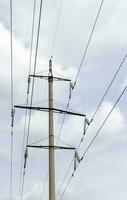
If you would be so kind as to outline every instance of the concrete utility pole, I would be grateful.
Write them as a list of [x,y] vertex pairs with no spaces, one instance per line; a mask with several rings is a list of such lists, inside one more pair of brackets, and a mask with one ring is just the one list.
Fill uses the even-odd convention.
[[[47,145],[29,145],[28,143],[27,147],[34,148],[38,148],[49,149],[49,200],[56,200],[55,191],[55,150],[61,149],[70,150],[76,150],[76,148],[72,147],[61,146],[57,145],[54,146],[54,126],[53,113],[62,114],[74,115],[84,117],[87,115],[83,114],[66,110],[63,110],[58,108],[54,108],[53,105],[53,81],[65,81],[71,83],[71,80],[69,79],[53,76],[52,69],[52,61],[50,58],[49,63],[49,72],[48,76],[38,75],[31,75],[28,77],[38,78],[48,80],[48,91],[49,105],[46,109],[46,107],[26,106],[20,106],[16,105],[15,107],[19,108],[36,110],[38,111],[42,111],[49,112],[49,144]],[[24,162],[24,168],[25,170],[26,166],[27,155]],[[77,161],[79,161],[79,158],[77,154],[75,154]],[[72,87],[70,83],[71,88],[69,89],[72,89]]]
[[49,97],[48,95],[49,101],[49,200],[55,200],[55,160],[54,156],[55,158],[54,140],[54,128],[53,113],[53,109],[52,111],[53,107],[53,82],[52,65],[52,60],[49,60],[49,76],[48,80],[49,90]]

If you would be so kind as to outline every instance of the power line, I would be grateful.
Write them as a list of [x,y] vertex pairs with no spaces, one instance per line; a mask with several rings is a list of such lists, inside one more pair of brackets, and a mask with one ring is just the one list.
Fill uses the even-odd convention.
[[[35,75],[36,69],[37,58],[38,52],[39,37],[40,35],[40,24],[41,20],[42,6],[43,0],[41,0],[40,5],[39,19],[38,26],[37,39],[36,44],[35,59],[34,64],[34,68],[33,75]],[[34,84],[35,78],[33,77],[32,87],[31,94],[30,106],[32,106],[33,98],[34,88]],[[30,109],[29,117],[28,128],[27,138],[27,142],[28,144],[29,133],[30,125],[31,115],[31,111]]]
[[[78,164],[76,169],[77,169],[81,161],[83,160],[91,146],[95,140],[102,129],[110,116],[118,103],[125,92],[127,88],[127,86],[126,86],[118,98],[110,111],[100,127],[93,138],[88,146],[84,152],[82,158],[81,156],[81,160]],[[63,191],[59,200],[61,200],[62,199],[69,184],[71,180],[75,173],[75,172],[74,170],[66,185],[64,191]]]
[[[77,82],[78,77],[81,70],[81,68],[82,66],[87,53],[88,49],[89,46],[94,32],[98,19],[100,15],[101,10],[104,3],[104,0],[102,0],[100,5],[99,7],[99,11],[98,9],[97,15],[94,22],[91,33],[90,34],[87,44],[85,48],[81,62],[79,66],[78,71],[75,78],[72,93],[71,91],[71,96],[72,94],[74,89]],[[58,137],[57,142],[58,142],[60,137],[63,126],[65,121],[66,115],[64,115],[60,129],[59,134],[58,132]],[[71,98],[69,98],[66,108],[66,111],[69,107]]]
[[58,26],[59,23],[60,15],[62,7],[63,0],[60,0],[60,2],[57,16],[56,24],[53,38],[53,42],[52,46],[51,57],[53,57],[53,54],[55,46],[56,38]]
[[109,117],[118,103],[125,92],[127,88],[127,85],[122,92],[117,100],[112,108],[107,116],[99,129],[90,143],[84,153],[81,159],[84,159],[84,157],[88,151],[94,141],[102,129]]
[[[54,33],[52,46],[51,53],[51,59],[53,56],[53,54],[55,46],[57,32],[59,21],[61,11],[62,7],[63,0],[60,0],[60,2],[57,16],[56,24]],[[47,181],[49,172],[47,170],[46,176],[44,180],[44,182],[42,190],[41,195],[42,196],[43,193],[45,188],[45,185]],[[40,196],[40,200],[41,198]]]
[[[38,46],[39,42],[40,30],[41,16],[42,10],[43,0],[41,0],[40,3],[39,19],[38,22],[37,38],[36,45],[35,56],[34,65],[34,69],[33,73],[35,76],[36,68],[37,59],[38,51]],[[31,117],[31,112],[32,112],[30,109],[28,123],[28,128],[26,142],[26,150],[27,152],[27,147],[29,136],[30,125]],[[26,164],[26,160],[24,160],[24,166],[23,179],[22,183],[21,196],[21,200],[22,200],[23,194],[24,182],[25,172]],[[32,84],[31,97],[30,102],[30,106],[32,106],[33,97],[34,87],[34,76],[33,79]],[[27,160],[27,156],[26,154],[26,158]]]
[[45,189],[46,183],[49,175],[49,171],[47,171],[44,181],[41,193],[40,198],[40,200],[42,200],[42,196]]
[[94,33],[97,22],[100,15],[101,10],[104,3],[104,0],[102,0],[98,11],[97,14],[97,15],[94,22],[91,33],[90,34],[87,44],[84,51],[83,56],[81,60],[81,62],[79,66],[79,68],[75,79],[74,86],[76,83],[80,72],[85,58],[87,53],[88,48],[90,44],[93,34]]
[[12,10],[13,9],[12,0],[10,0],[10,52],[11,56],[10,60],[11,72],[11,142],[10,140],[11,145],[10,143],[11,149],[11,154],[10,152],[11,159],[10,174],[10,200],[12,200],[12,191],[13,187],[12,189],[13,185],[13,130],[14,114],[14,110],[13,105],[14,107],[14,102],[13,102],[14,100],[13,95],[14,97],[13,88],[13,35],[12,37],[13,32],[12,34],[13,31]]
[[[93,121],[101,105],[104,100],[104,99],[106,96],[112,85],[121,69],[122,69],[122,67],[127,57],[127,55],[126,53],[120,64],[117,70],[108,86],[98,105],[93,115],[91,121],[92,119],[91,123]],[[62,188],[66,178],[70,170],[74,160],[74,156],[71,162],[65,175],[61,185],[58,191],[57,196],[59,195],[60,191]],[[82,143],[84,139],[84,134],[80,141],[76,149],[78,150],[80,148],[81,144]],[[90,126],[88,126],[85,133],[85,135],[88,130]]]
[[[58,196],[59,195],[61,190],[63,186],[67,176],[70,170],[74,160],[74,156],[73,159],[72,159],[70,164],[65,175],[61,185],[60,186],[60,187],[57,193],[57,198]],[[69,182],[70,182],[70,181],[69,180]]]
[[[101,10],[104,3],[104,0],[102,0],[100,5],[99,7],[99,11],[98,9],[97,15],[94,22],[91,33],[90,34],[87,44],[85,48],[83,56],[80,64],[79,67],[76,77],[75,76],[74,86],[74,88],[77,82],[77,79],[79,75],[81,68],[83,64],[83,62],[86,56],[88,49],[89,46],[94,32],[96,26]],[[57,197],[60,191],[63,186],[65,180],[68,174],[74,160],[74,156],[73,158],[66,173],[62,183],[59,190],[58,189]],[[60,129],[59,134],[58,132],[58,137],[57,142],[58,142],[60,137],[63,126],[65,121],[66,115],[64,115]],[[66,111],[69,107],[71,98],[70,97],[67,104]],[[83,140],[82,138],[77,148],[77,150],[80,146]],[[73,93],[73,90],[72,91]]]
[[[101,11],[104,1],[105,0],[102,0],[102,1],[99,8],[95,21],[93,25],[92,30],[89,37],[86,47],[84,51],[84,53],[80,64],[79,67],[77,74],[75,78],[73,89],[74,89],[75,85],[76,85],[77,79],[79,75],[83,62],[86,56],[87,51],[91,41],[96,25]],[[66,115],[67,114],[64,114],[61,126],[60,125],[60,129],[58,135],[56,144],[57,143],[58,143],[60,138],[61,132],[65,121]],[[62,0],[61,0],[59,9],[58,16],[57,20],[56,27],[55,35],[56,35],[57,28],[59,20],[59,16],[61,11],[62,4]],[[66,111],[69,107],[71,98],[69,98],[66,108]],[[64,176],[66,177],[68,173],[68,171],[67,169],[67,174]],[[69,168],[70,170],[70,168],[72,164],[70,164]],[[55,39],[56,36],[54,36]],[[72,91],[73,93],[73,90]],[[72,96],[72,93],[71,94]]]
[[[30,46],[30,52],[29,65],[28,76],[29,77],[31,71],[32,59],[33,43],[34,28],[35,20],[35,12],[36,4],[36,0],[34,0],[33,3],[33,10],[32,25],[31,39]],[[27,117],[27,108],[25,111],[25,116],[24,131],[23,139],[22,150],[22,155],[21,162],[20,177],[19,190],[19,194],[20,196],[21,184],[22,179],[23,165],[24,156],[25,144],[26,131]],[[29,89],[30,79],[28,78],[28,86],[27,93],[26,104],[28,107],[29,93]]]
[[100,107],[104,99],[111,87],[114,81],[122,67],[127,57],[127,53],[122,60],[116,72],[109,85],[101,100],[98,105],[92,117],[92,119],[93,119]]

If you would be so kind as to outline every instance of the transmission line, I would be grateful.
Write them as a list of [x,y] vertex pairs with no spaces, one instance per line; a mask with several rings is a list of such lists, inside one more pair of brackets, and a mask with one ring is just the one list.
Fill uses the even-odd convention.
[[122,67],[127,57],[127,53],[122,60],[122,61],[119,66],[116,72],[109,85],[101,100],[96,109],[92,117],[92,119],[93,119],[100,107],[104,99],[111,87],[114,81]]
[[[55,28],[53,39],[53,42],[51,52],[51,59],[53,56],[53,54],[55,47],[56,38],[57,32],[59,21],[61,11],[62,7],[63,0],[60,0],[58,12],[57,17]],[[43,186],[42,190],[41,195],[42,196],[43,193],[45,188],[45,185],[47,181],[49,172],[47,170],[46,176],[44,180]],[[41,197],[39,198],[41,199]]]
[[55,28],[53,39],[53,41],[51,53],[51,57],[53,57],[53,54],[55,46],[56,38],[58,26],[61,12],[63,0],[60,0],[58,12],[57,17]]
[[[39,19],[38,22],[37,38],[36,45],[35,53],[34,68],[33,74],[35,75],[36,69],[37,58],[38,52],[38,46],[39,42],[40,30],[41,16],[42,10],[43,0],[41,0],[40,3]],[[28,123],[28,128],[26,142],[26,149],[25,154],[26,152],[26,157],[24,161],[24,167],[23,178],[22,182],[21,195],[21,200],[22,200],[23,194],[24,183],[25,173],[26,166],[27,152],[27,148],[29,136],[30,125],[31,117],[31,112],[32,112],[30,109]],[[31,97],[30,102],[30,106],[32,106],[33,97],[34,87],[34,76],[33,79],[32,84]]]
[[100,127],[93,138],[88,146],[84,152],[79,163],[78,162],[76,170],[74,170],[67,183],[61,195],[59,200],[61,200],[63,197],[68,186],[71,181],[71,180],[73,177],[75,173],[75,172],[77,169],[81,161],[83,160],[91,146],[95,140],[102,129],[110,116],[118,103],[125,92],[127,88],[127,86],[126,86],[118,98],[110,111]]
[[[72,94],[74,89],[76,84],[77,84],[77,80],[82,66],[87,53],[88,49],[89,46],[94,32],[98,19],[100,15],[101,10],[104,3],[104,0],[102,0],[100,5],[99,7],[99,11],[98,9],[97,15],[94,22],[90,35],[86,46],[84,51],[82,59],[78,69],[78,71],[75,78],[72,93],[71,91],[71,96]],[[60,137],[63,126],[65,121],[66,115],[64,115],[60,129],[59,134],[58,132],[58,137],[57,142],[58,142]],[[66,111],[69,107],[71,98],[69,98],[66,108]]]
[[[75,78],[74,85],[73,84],[73,89],[74,89],[77,82],[77,79],[79,75],[83,62],[86,56],[87,51],[91,41],[96,25],[101,11],[104,1],[105,0],[102,0],[102,1],[99,8],[96,18],[93,25],[92,30],[89,37],[86,47],[84,51],[84,53],[80,64],[79,67],[77,74]],[[61,126],[60,127],[60,128],[58,135],[56,144],[57,143],[58,143],[60,138],[61,132],[65,121],[66,115],[67,114],[64,114]],[[57,21],[56,25],[56,29],[55,33],[54,38],[56,37],[57,28],[59,20],[59,18],[61,10],[62,4],[62,0],[61,0],[59,9]],[[69,98],[66,108],[67,111],[68,109],[70,104],[71,98]],[[73,91],[72,89],[71,96]],[[55,42],[55,39],[54,40]]]
[[82,59],[81,58],[81,62],[79,66],[79,68],[75,79],[74,86],[76,83],[80,72],[85,58],[87,53],[87,51],[89,47],[93,34],[94,33],[97,22],[100,15],[100,13],[102,9],[103,3],[104,5],[104,0],[102,0],[98,11],[97,14],[97,15],[94,22],[91,33],[90,34],[87,44],[84,51]]
[[[84,52],[81,62],[79,66],[79,68],[77,74],[75,78],[74,84],[74,88],[73,88],[74,90],[76,83],[77,85],[77,79],[81,70],[81,68],[83,64],[83,62],[86,56],[88,49],[89,46],[94,32],[98,19],[100,15],[101,10],[104,3],[104,0],[102,0],[100,5],[99,7],[99,11],[98,9],[97,15],[94,22],[89,38],[86,46]],[[74,160],[74,157],[71,162],[67,171],[63,180],[63,183],[61,185],[59,191],[58,189],[57,197],[60,191],[63,186],[63,184],[66,178],[71,167]],[[60,130],[58,134],[57,143],[58,143],[61,133],[63,126],[65,121],[66,115],[64,115],[60,129]],[[69,107],[71,98],[70,97],[67,104],[66,111]],[[82,139],[79,144],[77,148],[77,150],[80,146],[83,140],[84,139]],[[72,91],[73,93],[73,90]]]
[[[127,53],[122,60],[118,68],[111,81],[109,84],[109,85],[106,90],[99,103],[92,117],[91,122],[94,120],[95,116],[97,113],[101,105],[104,100],[104,99],[106,96],[112,85],[121,69],[122,69],[124,63],[127,57]],[[74,156],[71,162],[65,175],[61,185],[58,191],[57,196],[58,196],[62,188],[66,178],[70,170],[74,160]],[[82,143],[84,139],[84,134],[80,141],[76,149],[78,150],[80,148],[81,144]],[[85,135],[88,130],[90,126],[88,126],[85,133]]]
[[[34,30],[35,20],[35,14],[36,4],[36,0],[34,0],[33,3],[33,10],[32,29],[31,36],[30,49],[30,53],[29,64],[28,77],[29,77],[31,71],[32,59],[33,43]],[[19,190],[19,194],[20,196],[21,184],[22,177],[23,167],[24,153],[25,147],[25,143],[26,131],[27,115],[27,108],[25,111],[25,116],[24,131],[23,141],[22,148],[22,155],[21,162],[20,177]],[[26,106],[28,106],[29,96],[29,95],[30,79],[28,78],[28,84],[27,95],[26,102]]]
[[12,8],[13,10],[12,0],[10,0],[10,52],[11,56],[10,59],[11,75],[11,89],[10,87],[11,93],[11,138],[10,142],[11,150],[10,155],[11,159],[10,172],[10,200],[12,200],[12,196],[13,182],[13,131],[14,115],[14,100],[13,95],[14,97],[13,86],[13,34],[12,36],[13,32],[13,25],[12,10],[13,12]]

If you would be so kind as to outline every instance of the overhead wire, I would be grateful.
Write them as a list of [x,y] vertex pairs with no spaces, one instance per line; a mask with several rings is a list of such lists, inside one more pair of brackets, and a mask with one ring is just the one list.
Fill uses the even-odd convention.
[[42,200],[42,198],[46,185],[47,180],[49,175],[49,171],[47,171],[44,181],[41,192],[40,196],[40,200]]
[[122,67],[124,62],[125,62],[126,58],[127,58],[127,54],[126,53],[120,64],[115,74],[114,75],[114,76],[111,81],[108,87],[100,101],[92,117],[92,119],[93,119],[100,107],[104,99],[111,87],[115,79]]
[[[55,47],[56,38],[57,32],[59,21],[60,16],[62,7],[63,0],[60,0],[60,2],[58,10],[57,18],[54,32],[53,40],[51,52],[51,59],[53,56],[53,54]],[[47,172],[46,175],[44,182],[43,187],[41,194],[41,195],[42,197],[42,195],[44,191],[46,182],[47,182],[48,174],[50,172]],[[41,196],[40,198],[41,200]]]
[[98,9],[97,15],[94,22],[91,33],[90,34],[89,38],[87,43],[82,57],[81,62],[79,66],[79,68],[75,79],[74,86],[76,83],[80,72],[85,58],[87,53],[87,51],[89,47],[93,34],[95,30],[96,25],[101,12],[103,4],[104,4],[104,0],[102,0],[100,6],[99,7],[99,11]]
[[77,169],[79,165],[86,155],[91,146],[95,140],[102,129],[110,116],[115,108],[116,106],[119,102],[121,98],[127,89],[127,85],[123,90],[119,97],[118,98],[108,114],[100,127],[91,141],[84,152],[79,163],[78,164],[76,168],[76,170],[74,170],[67,183],[61,195],[59,200],[60,200],[62,199],[64,195],[66,190],[67,190],[68,185],[70,184],[71,180],[74,176],[75,172]]
[[[81,70],[81,68],[82,66],[87,53],[90,43],[92,39],[93,34],[98,20],[104,3],[104,0],[102,0],[97,13],[92,29],[90,33],[90,35],[86,46],[84,50],[83,56],[82,57],[81,62],[79,66],[78,71],[75,78],[74,83],[73,89],[72,92],[73,94],[73,91],[77,82],[78,77]],[[68,174],[70,169],[71,169],[71,168],[74,158],[73,158],[65,175],[62,183],[59,190],[58,190],[57,195],[57,197],[59,193]],[[66,116],[64,113],[64,115],[61,126],[60,127],[60,128],[57,139],[57,144],[59,141],[60,137],[63,126],[65,121]],[[70,104],[71,98],[69,98],[66,108],[67,111],[68,109]],[[79,148],[82,142],[82,140],[81,140],[77,148]]]
[[[105,92],[96,108],[94,114],[92,115],[91,122],[93,121],[97,113],[105,98],[110,89],[116,78],[118,74],[122,68],[125,61],[127,57],[127,55],[126,53],[122,60],[116,71],[116,72],[110,82]],[[72,159],[65,175],[61,185],[60,186],[59,190],[58,191],[57,196],[59,195],[60,191],[62,188],[68,174],[70,170],[74,160],[74,156],[73,159]],[[84,136],[84,134],[80,141],[76,149],[77,149],[77,152],[80,147],[82,142],[83,142]],[[85,135],[88,130],[90,126],[88,126],[85,133]]]
[[53,56],[53,51],[54,53],[56,39],[58,26],[61,12],[63,0],[60,0],[58,12],[57,17],[55,28],[54,33],[52,46],[51,55],[51,59]]
[[10,0],[10,56],[11,54],[10,59],[11,75],[11,90],[10,88],[11,92],[11,133],[10,148],[11,148],[10,155],[11,159],[10,170],[10,200],[12,200],[12,196],[13,182],[13,130],[14,114],[14,99],[13,84],[13,18],[12,14],[13,10],[12,0]]
[[[29,86],[30,82],[29,75],[30,75],[32,63],[32,59],[33,45],[34,28],[35,24],[35,14],[36,4],[36,0],[34,0],[33,3],[33,9],[32,24],[31,39],[30,44],[30,48],[29,63],[28,78],[28,84],[27,93],[26,102],[26,106],[28,106],[29,98],[29,90],[30,84]],[[24,131],[23,138],[22,151],[21,164],[20,175],[19,190],[19,194],[20,196],[21,186],[22,175],[23,169],[24,153],[25,147],[26,130],[27,118],[27,114],[28,112],[26,108],[25,112],[25,116]]]
[[[100,15],[102,9],[103,3],[104,5],[104,0],[102,0],[97,13],[92,29],[90,33],[88,41],[86,46],[84,50],[83,56],[82,57],[81,62],[78,69],[74,82],[73,89],[71,93],[71,96],[73,92],[76,84],[77,82],[78,77],[81,70],[81,68],[82,66],[87,53],[88,49],[89,46],[94,32],[95,30],[96,25]],[[66,116],[66,113],[63,118],[62,122],[58,135],[57,143],[58,143],[61,133],[65,120]],[[68,109],[70,104],[71,98],[69,98],[66,108],[66,110]]]
[[[37,36],[36,45],[35,53],[34,66],[33,75],[35,75],[36,69],[37,58],[38,52],[38,46],[39,42],[40,30],[41,16],[42,10],[43,0],[41,0],[40,3],[39,15],[38,24]],[[26,150],[27,152],[27,148],[29,137],[30,126],[31,118],[31,111],[32,113],[31,109],[29,112],[28,127],[26,141]],[[34,83],[35,81],[33,76],[32,84],[31,95],[30,102],[30,106],[32,106],[33,99],[34,87]],[[26,166],[24,168],[22,183],[21,190],[21,200],[22,200],[23,195],[24,183],[25,172]],[[24,161],[24,164],[26,164],[25,162],[27,161]]]
[[[81,62],[79,66],[78,72],[77,72],[74,83],[74,87],[75,87],[79,74],[85,58],[86,56],[87,51],[91,41],[96,25],[101,11],[102,7],[104,3],[104,0],[102,0],[100,5],[99,7],[99,11],[98,9],[97,15],[94,22],[91,33],[90,34],[87,44],[85,48]],[[63,126],[65,121],[66,115],[65,113],[64,115],[61,126],[60,127],[59,133],[58,134],[57,141],[56,143],[58,144],[60,137]],[[62,1],[59,8],[59,9],[57,21],[56,26],[56,30],[57,28],[57,24],[58,26],[60,11],[61,11]],[[66,110],[68,110],[70,103],[71,98],[69,98],[66,108]],[[56,32],[55,30],[55,34],[56,36]],[[56,37],[55,35],[54,39]],[[73,93],[73,90],[72,91]]]
[[[33,3],[33,7],[32,26],[31,31],[32,29],[31,33],[30,48],[29,62],[28,77],[28,84],[27,93],[26,102],[26,106],[28,106],[29,98],[29,90],[30,84],[29,86],[30,82],[29,75],[30,75],[32,63],[32,59],[33,45],[34,28],[35,24],[35,14],[36,4],[36,0],[34,0]],[[28,112],[26,108],[25,113],[25,118],[24,129],[23,140],[22,149],[21,164],[20,174],[19,187],[19,194],[20,196],[21,186],[22,177],[23,167],[24,156],[25,144],[26,132],[27,118],[27,114]]]

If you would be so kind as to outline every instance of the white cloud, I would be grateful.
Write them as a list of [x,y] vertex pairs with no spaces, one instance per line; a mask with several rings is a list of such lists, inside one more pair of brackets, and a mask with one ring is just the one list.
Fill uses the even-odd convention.
[[[86,198],[90,200],[95,199],[117,199],[126,200],[126,167],[127,162],[126,157],[126,148],[124,142],[126,139],[126,120],[123,112],[120,107],[116,107],[97,139],[90,150],[85,164],[81,164],[73,183],[69,187],[65,195],[64,199],[79,199]],[[72,104],[76,105],[76,109],[84,110],[84,104],[88,104],[86,109],[87,113],[91,114],[90,110],[95,108],[95,102],[97,102],[113,72],[126,50],[126,37],[127,33],[126,22],[126,0],[122,0],[120,4],[117,0],[107,0],[105,2],[88,52],[86,61],[87,71],[86,76],[82,67],[81,76],[81,81],[79,81],[81,88],[76,87],[77,92],[74,94]],[[57,36],[55,52],[53,62],[53,69],[66,77],[74,79],[79,64],[94,20],[96,15],[100,0],[96,2],[88,1],[84,2],[82,1],[64,1]],[[29,63],[29,46],[31,26],[32,7],[31,0],[27,1],[14,1],[13,20],[14,33],[13,37],[14,71],[14,96],[15,104],[24,104],[26,96],[28,67]],[[0,67],[1,71],[0,86],[1,97],[0,101],[2,110],[1,113],[1,140],[3,144],[0,153],[0,159],[2,163],[10,161],[8,145],[5,141],[9,131],[8,126],[6,126],[9,116],[5,111],[8,107],[10,99],[10,32],[5,27],[9,27],[7,17],[4,15],[8,13],[8,7],[7,3],[0,0],[1,12],[0,17],[1,21],[0,26],[0,36],[1,40],[0,51]],[[57,1],[47,1],[45,4],[39,47],[39,56],[37,64],[37,72],[47,68],[51,50],[54,27],[54,23],[56,16]],[[34,172],[28,174],[32,174],[33,178],[29,179],[31,183],[26,185],[25,200],[39,199],[41,188],[40,177],[41,169],[43,169],[42,176],[47,167],[47,163],[44,164],[47,154],[43,153],[36,153],[31,150],[29,154],[29,163],[32,164],[34,156],[37,156],[33,165]],[[68,117],[65,121],[61,137],[65,142],[75,146],[80,139],[83,133],[83,119],[76,117]],[[19,170],[19,162],[24,123],[24,110],[23,112],[16,109],[15,122],[14,147],[14,169],[16,169],[14,177],[14,185],[17,186],[17,182]],[[103,103],[85,138],[80,153],[82,153],[98,129],[113,105],[114,91],[111,97],[109,93],[110,100]],[[44,137],[48,136],[48,122],[46,113],[32,113],[30,137],[31,142]],[[60,182],[66,167],[73,154],[60,152],[57,160],[62,162],[58,164],[58,175],[57,180]],[[56,100],[63,103],[67,100],[68,90],[68,86],[60,83],[58,83],[54,92]],[[47,95],[44,91],[44,82],[35,83],[36,92],[34,94],[34,101],[39,100],[43,98],[47,99]],[[6,169],[1,169],[1,199],[8,199],[4,196],[4,192],[8,193],[6,189],[9,177],[5,182]],[[55,132],[57,135],[60,125],[61,117],[55,117]],[[123,88],[126,83],[126,78],[123,85],[119,82],[114,88],[115,90]],[[18,191],[14,187],[14,195]],[[43,157],[43,164],[39,159]],[[120,75],[122,81],[124,76]],[[43,198],[47,199],[47,195]],[[126,106],[124,101],[123,106]]]

